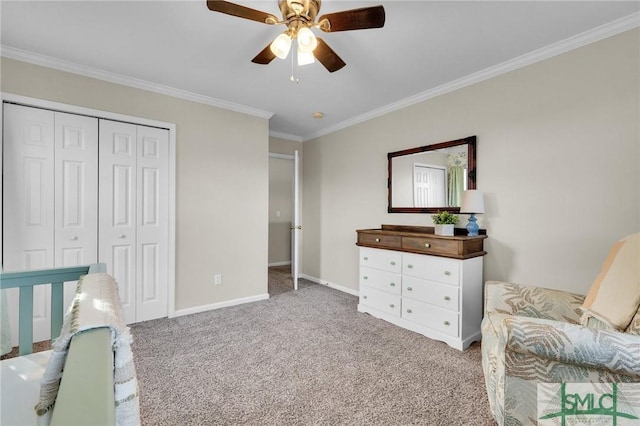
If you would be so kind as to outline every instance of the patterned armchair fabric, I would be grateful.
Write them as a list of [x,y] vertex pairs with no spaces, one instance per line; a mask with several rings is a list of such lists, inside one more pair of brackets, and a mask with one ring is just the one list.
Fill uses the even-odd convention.
[[609,383],[640,382],[640,311],[624,333],[610,329],[606,324],[592,324],[588,327],[580,325],[581,308],[584,296],[554,290],[493,281],[488,281],[485,287],[485,316],[482,322],[482,361],[490,407],[499,425],[537,425],[537,383],[571,383],[598,382]]

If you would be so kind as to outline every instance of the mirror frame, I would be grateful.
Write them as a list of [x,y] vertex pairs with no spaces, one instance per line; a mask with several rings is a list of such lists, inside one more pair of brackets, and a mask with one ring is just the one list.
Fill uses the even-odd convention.
[[436,213],[442,211],[446,211],[458,213],[460,209],[459,207],[392,207],[392,159],[396,157],[430,151],[462,145],[468,145],[468,156],[467,160],[468,166],[467,185],[467,189],[476,189],[476,174],[477,170],[476,161],[476,135],[460,139],[438,143],[430,145],[393,152],[387,153],[388,161],[388,213]]

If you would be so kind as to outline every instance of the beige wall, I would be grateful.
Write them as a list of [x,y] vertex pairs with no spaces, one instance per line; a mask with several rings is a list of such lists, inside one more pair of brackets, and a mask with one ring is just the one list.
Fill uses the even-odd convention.
[[[267,293],[268,193],[268,120],[64,72],[3,58],[1,65],[1,90],[5,92],[176,124],[176,309],[184,309]],[[213,286],[213,273],[223,274],[223,285]]]
[[300,158],[302,158],[303,150],[303,143],[275,137],[269,136],[269,152],[272,153],[288,155],[293,155],[297,149]]
[[488,230],[489,237],[486,241],[485,279],[507,280],[586,293],[614,240],[640,229],[640,139],[639,135],[640,73],[640,31],[636,29],[541,62],[304,143],[304,220],[303,273],[352,289],[358,289],[356,229],[378,227],[383,223],[432,225],[429,214],[386,214],[387,152],[470,136],[477,135],[478,189],[484,191],[486,214],[480,216],[479,224]]
[[270,265],[291,261],[291,232],[290,227],[293,220],[293,174],[294,166],[292,160],[279,158],[269,158],[269,246],[268,261]]

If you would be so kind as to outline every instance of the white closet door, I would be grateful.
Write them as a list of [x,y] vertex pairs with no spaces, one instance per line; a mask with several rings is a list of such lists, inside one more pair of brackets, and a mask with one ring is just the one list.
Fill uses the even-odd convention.
[[107,270],[117,281],[127,323],[136,322],[136,199],[137,175],[136,170],[137,142],[135,125],[107,120],[100,120],[99,145],[100,168],[99,173],[99,240],[98,251],[99,261],[107,264]]
[[167,130],[105,120],[100,120],[99,239],[99,260],[107,264],[108,269],[118,282],[127,322],[132,323],[166,316],[168,311],[167,295],[168,247],[168,173],[169,139]]
[[138,149],[137,166],[138,181],[137,200],[137,264],[136,321],[143,321],[167,316],[167,308],[168,222],[168,174],[169,136],[167,130],[141,126],[137,126],[137,145]]
[[[4,104],[3,201],[3,271],[17,271],[54,267],[54,113],[50,111],[9,104]],[[48,340],[50,333],[50,288],[46,286],[37,286],[34,290],[34,301],[33,306],[34,322],[33,327],[34,341]],[[12,341],[17,343],[18,305],[18,289],[8,292],[9,301]]]
[[[97,262],[98,198],[98,120],[94,118],[63,113],[55,113],[55,216],[54,263],[56,267],[85,265]],[[64,296],[65,306],[69,306],[75,293],[75,282],[65,283]]]
[[414,206],[419,207],[442,206],[446,205],[446,195],[447,191],[446,170],[442,167],[416,163],[413,167]]

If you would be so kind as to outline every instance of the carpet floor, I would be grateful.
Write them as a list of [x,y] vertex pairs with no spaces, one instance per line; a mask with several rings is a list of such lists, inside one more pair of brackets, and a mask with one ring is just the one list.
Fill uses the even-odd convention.
[[[357,311],[358,298],[302,279],[298,291],[290,291],[293,285],[285,283],[287,272],[270,270],[270,299],[172,319],[160,319],[136,324],[131,327],[134,338],[133,348],[140,386],[141,418],[145,425],[494,425],[488,405],[481,365],[480,345],[476,343],[463,352]],[[274,285],[274,276],[284,282]]]

